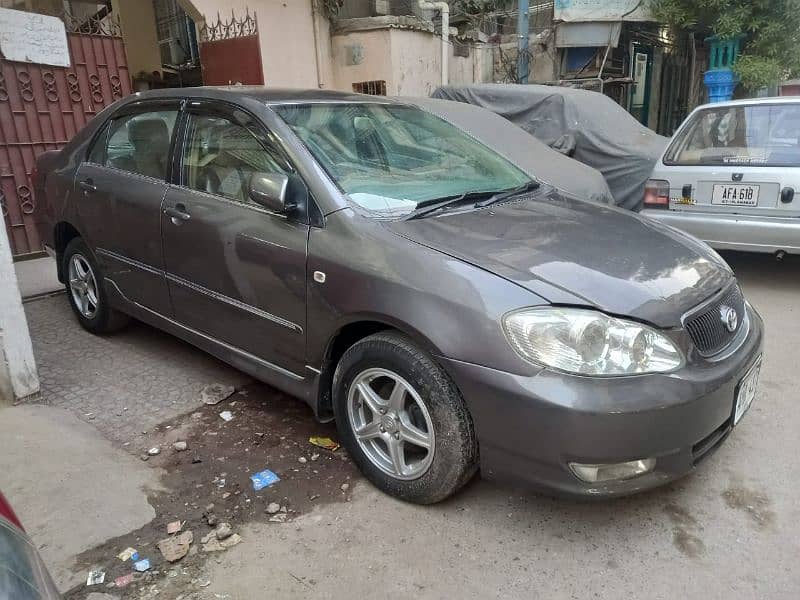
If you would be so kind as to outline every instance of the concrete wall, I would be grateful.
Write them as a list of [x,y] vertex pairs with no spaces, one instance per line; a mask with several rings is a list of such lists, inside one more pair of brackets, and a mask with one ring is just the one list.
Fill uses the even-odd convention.
[[151,1],[139,0],[112,0],[112,10],[119,18],[125,44],[129,71],[133,78],[141,72],[150,74],[154,71],[161,73],[161,58],[158,43],[154,10]]
[[0,407],[20,400],[38,395],[40,389],[38,376],[30,339],[26,317],[22,305],[19,289],[13,264],[9,241],[5,227],[0,227]]
[[[228,0],[224,4],[216,0],[181,0],[182,7],[199,24],[203,17],[215,21],[218,13],[225,19],[230,17],[232,11],[237,17],[244,16],[246,8],[257,17],[258,24],[265,85],[277,87],[317,87],[320,83],[326,87],[332,85],[333,75],[330,65],[331,46],[329,28],[326,18],[320,14],[315,18],[311,0]],[[315,19],[316,23],[317,50],[315,50]],[[318,72],[318,54],[319,58],[319,77]]]
[[[352,92],[352,84],[357,82],[381,80],[386,81],[387,95],[428,96],[441,82],[441,37],[429,32],[396,28],[383,28],[332,35],[333,59],[333,82],[336,89]],[[491,49],[479,47],[472,48],[469,57],[455,57],[451,46],[449,50],[448,71],[450,82],[455,84],[492,81],[492,60]]]

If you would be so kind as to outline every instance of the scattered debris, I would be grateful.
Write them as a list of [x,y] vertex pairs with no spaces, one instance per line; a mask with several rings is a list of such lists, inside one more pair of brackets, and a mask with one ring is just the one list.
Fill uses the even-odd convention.
[[350,486],[349,483],[343,483],[340,487],[340,488],[342,492],[346,492],[348,491]]
[[153,447],[148,450],[148,455],[150,456],[154,456],[158,455],[161,451],[159,447]]
[[128,547],[117,555],[120,560],[124,562],[129,560],[137,553],[136,549],[132,548],[133,547]]
[[307,457],[302,456],[298,458],[298,462],[302,464],[306,464],[308,462],[306,458]]
[[86,583],[87,586],[98,585],[104,583],[105,579],[105,571],[102,569],[94,569],[89,572]]
[[183,525],[182,521],[178,520],[178,521],[169,522],[166,529],[168,534],[173,534],[177,533],[181,531]]
[[212,531],[201,539],[201,543],[205,552],[210,552],[221,551],[238,544],[243,540],[238,534],[233,534],[221,541],[217,537],[217,531]]
[[312,445],[326,449],[330,451],[334,452],[340,448],[340,446],[338,443],[327,437],[315,437],[317,436],[309,438],[309,441]]
[[121,588],[126,586],[133,582],[133,572],[125,575],[117,577],[114,581],[115,587]]
[[233,532],[229,523],[222,522],[218,525],[215,531],[216,538],[220,541],[224,540],[231,536]]
[[215,479],[211,482],[214,483],[219,488],[224,488],[226,484],[226,479],[222,477],[215,477]]
[[188,554],[193,539],[193,535],[192,531],[188,530],[180,534],[157,542],[157,546],[167,562],[176,562]]
[[140,456],[140,459],[143,461],[148,461],[150,457],[148,454],[144,454]]
[[210,405],[215,405],[233,395],[235,391],[233,387],[224,385],[219,383],[215,383],[205,386],[201,391],[201,397],[204,403]]
[[233,419],[233,415],[231,411],[225,410],[227,411],[222,411],[219,415],[223,420],[227,422],[232,420]]
[[310,459],[313,461],[319,460],[318,459],[320,455],[319,453],[312,453]]
[[279,504],[276,502],[270,502],[267,506],[265,510],[268,514],[274,514],[279,512],[281,508]]
[[267,469],[250,476],[255,491],[258,491],[266,487],[268,487],[281,480],[275,473]]
[[195,455],[192,460],[192,464],[197,464],[202,463],[202,459],[199,455]]
[[288,514],[284,512],[281,512],[274,515],[268,519],[269,522],[278,523],[284,523],[286,522],[288,518]]
[[172,446],[175,451],[181,452],[186,450],[188,446],[186,441],[176,441]]
[[146,558],[135,562],[134,567],[135,571],[144,572],[150,569],[150,560]]
[[231,496],[231,494],[230,492],[226,492],[222,494],[222,498],[225,499],[226,499]]

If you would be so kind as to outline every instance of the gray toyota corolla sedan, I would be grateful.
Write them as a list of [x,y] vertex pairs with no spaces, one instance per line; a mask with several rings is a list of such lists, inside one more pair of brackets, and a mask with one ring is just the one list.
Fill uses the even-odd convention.
[[400,101],[328,91],[289,91],[237,87],[171,90],[134,94],[103,111],[61,151],[40,157],[35,185],[46,215],[41,234],[56,255],[69,300],[82,327],[99,334],[116,330],[131,316],[172,333],[252,375],[308,402],[320,420],[336,420],[343,444],[364,473],[379,489],[413,502],[432,503],[451,495],[479,469],[488,477],[510,476],[555,491],[586,496],[625,494],[656,486],[689,472],[721,444],[753,402],[761,360],[763,321],[745,299],[728,265],[704,243],[657,222],[612,207],[582,200],[530,177],[518,166],[440,117]]

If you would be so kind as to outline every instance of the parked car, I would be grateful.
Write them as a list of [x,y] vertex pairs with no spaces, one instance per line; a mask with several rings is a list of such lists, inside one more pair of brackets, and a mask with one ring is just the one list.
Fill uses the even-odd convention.
[[54,600],[62,598],[35,546],[27,535],[21,523],[1,491],[0,494],[0,597],[5,599],[26,600]]
[[130,315],[172,333],[252,375],[308,402],[320,420],[335,419],[342,443],[369,480],[384,491],[410,501],[430,504],[448,497],[480,470],[488,477],[509,476],[562,492],[589,496],[626,494],[659,485],[689,472],[723,441],[753,401],[761,358],[763,322],[744,297],[730,268],[713,250],[692,237],[628,211],[575,198],[533,178],[470,135],[423,109],[389,99],[335,92],[232,87],[162,90],[136,94],[105,109],[61,151],[39,158],[36,191],[44,208],[41,234],[54,253],[76,317],[85,329],[102,335],[121,327]]
[[717,248],[779,254],[800,253],[800,197],[796,197],[796,191],[800,191],[800,99],[794,97],[741,100],[705,105],[695,109],[677,131],[668,147],[656,165],[645,192],[643,214],[688,232]]
[[669,140],[643,125],[609,97],[594,91],[542,85],[493,84],[439,86],[431,95],[435,98],[453,100],[478,106],[492,111],[511,121],[548,146],[601,172],[605,178],[617,205],[635,211],[641,210],[645,184]]

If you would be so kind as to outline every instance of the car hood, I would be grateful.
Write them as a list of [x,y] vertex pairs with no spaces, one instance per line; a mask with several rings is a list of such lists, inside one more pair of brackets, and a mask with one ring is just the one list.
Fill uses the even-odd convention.
[[679,326],[682,315],[725,286],[734,277],[727,264],[705,244],[684,233],[628,211],[570,198],[549,187],[509,202],[484,208],[441,213],[418,219],[385,222],[386,226],[401,236],[494,273],[530,290],[553,304],[588,305],[611,314],[627,316],[665,328]]

